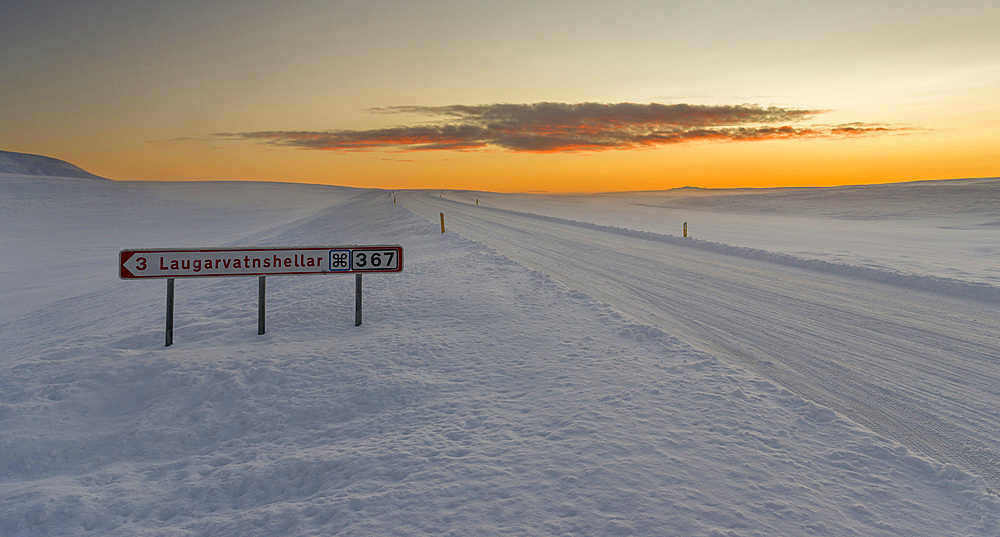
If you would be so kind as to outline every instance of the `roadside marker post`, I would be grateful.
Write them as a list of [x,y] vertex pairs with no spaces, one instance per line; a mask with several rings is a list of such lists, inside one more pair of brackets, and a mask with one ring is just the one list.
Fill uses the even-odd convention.
[[440,214],[441,234],[445,233],[445,228],[444,215],[442,211]]
[[367,245],[360,246],[286,247],[228,249],[128,249],[119,252],[119,278],[128,280],[158,278],[167,279],[165,346],[173,345],[174,278],[248,276],[258,276],[258,335],[265,334],[266,290],[266,275],[356,274],[355,326],[360,326],[362,317],[362,273],[394,273],[403,271],[403,248],[398,245]]

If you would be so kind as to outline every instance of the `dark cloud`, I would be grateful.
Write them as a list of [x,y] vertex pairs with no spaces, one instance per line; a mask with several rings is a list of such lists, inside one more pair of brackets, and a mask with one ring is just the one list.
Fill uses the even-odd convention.
[[789,124],[806,120],[825,111],[760,106],[751,104],[737,105],[644,104],[626,103],[562,103],[545,102],[529,104],[458,105],[433,107],[423,106],[398,106],[370,109],[374,114],[413,114],[437,120],[423,125],[366,130],[293,131],[271,131],[217,134],[225,137],[266,141],[275,144],[302,148],[342,151],[368,151],[378,149],[401,151],[475,150],[492,146],[510,151],[535,153],[634,149],[700,141],[742,141],[793,138],[858,136],[896,130],[873,124],[853,123],[830,127],[794,127]]
[[746,123],[767,123],[799,120],[822,112],[817,110],[786,109],[775,107],[762,107],[755,105],[715,105],[610,103],[563,103],[544,102],[531,104],[498,104],[473,106],[459,105],[437,107],[401,106],[371,109],[372,112],[393,114],[406,113],[452,118],[459,121],[483,125],[522,126],[552,126],[573,127],[602,126],[606,127],[627,126],[650,126],[665,125],[684,127]]

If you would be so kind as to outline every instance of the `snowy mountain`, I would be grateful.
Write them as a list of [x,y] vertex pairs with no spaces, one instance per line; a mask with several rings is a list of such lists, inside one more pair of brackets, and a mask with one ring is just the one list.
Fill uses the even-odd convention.
[[39,155],[6,151],[0,151],[0,173],[27,176],[69,177],[74,178],[107,180],[90,173],[70,163],[50,157]]

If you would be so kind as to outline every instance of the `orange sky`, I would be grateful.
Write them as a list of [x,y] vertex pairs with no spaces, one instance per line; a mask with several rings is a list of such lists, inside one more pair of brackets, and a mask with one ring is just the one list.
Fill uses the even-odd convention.
[[[662,189],[683,186],[718,187],[835,185],[1000,175],[1000,37],[993,26],[1000,16],[997,2],[861,1],[810,3],[788,1],[738,2],[508,2],[489,5],[456,1],[347,3],[254,1],[252,7],[234,1],[137,3],[127,9],[109,0],[70,4],[40,0],[0,7],[0,73],[0,149],[54,156],[108,178],[148,180],[274,180],[386,188],[438,188],[507,191],[596,191]],[[783,110],[781,117],[761,117],[760,110]],[[867,132],[848,135],[842,125]]]

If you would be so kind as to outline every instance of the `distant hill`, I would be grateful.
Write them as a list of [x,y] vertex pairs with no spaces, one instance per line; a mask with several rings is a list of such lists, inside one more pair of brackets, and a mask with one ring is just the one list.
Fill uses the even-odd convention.
[[38,155],[6,151],[0,150],[0,173],[22,175],[49,176],[108,180],[90,173],[70,163],[54,158]]

